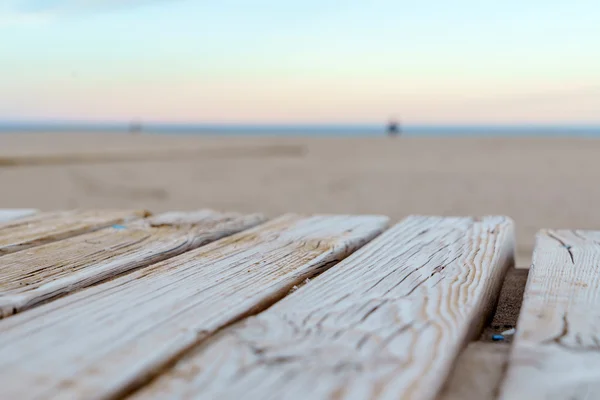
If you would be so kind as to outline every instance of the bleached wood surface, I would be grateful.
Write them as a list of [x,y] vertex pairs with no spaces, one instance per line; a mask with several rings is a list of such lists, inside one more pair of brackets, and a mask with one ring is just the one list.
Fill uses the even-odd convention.
[[263,217],[259,215],[224,214],[208,210],[188,213],[169,213],[145,220],[135,221],[124,226],[112,227],[41,246],[6,255],[0,258],[0,318],[19,312],[52,298],[71,292],[134,269],[166,259],[229,235],[254,226],[264,221]]
[[72,211],[51,212],[42,213],[8,222],[0,223],[0,255],[11,253],[73,236],[146,216],[148,212],[141,210],[127,210],[123,211],[109,210],[76,210]]
[[0,209],[0,223],[9,221],[21,218],[35,214],[38,211],[34,209]]
[[539,232],[525,292],[525,296],[509,361],[509,367],[503,387],[501,398],[506,400],[565,399],[600,399],[600,232],[560,230]]
[[387,218],[372,216],[317,216],[306,218],[290,215],[112,280],[78,292],[0,321],[0,399],[74,399],[106,398],[121,394],[143,382],[192,345],[205,338],[218,329],[254,311],[259,311],[287,293],[291,287],[317,272],[328,268],[380,233],[387,224]]
[[227,329],[186,356],[172,369],[136,394],[136,399],[192,398],[225,399],[434,399],[441,389],[458,354],[467,340],[477,334],[500,289],[502,278],[514,258],[513,222],[503,217],[486,217],[481,221],[465,218],[409,217],[345,260],[262,313]]

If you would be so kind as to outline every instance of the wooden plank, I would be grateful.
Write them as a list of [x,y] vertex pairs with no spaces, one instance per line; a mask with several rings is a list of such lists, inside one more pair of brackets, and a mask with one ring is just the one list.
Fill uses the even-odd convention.
[[600,395],[600,311],[600,232],[562,230],[558,231],[543,231],[538,234],[535,249],[515,338],[509,361],[509,367],[502,391],[501,399],[598,399]]
[[78,292],[0,321],[0,398],[15,399],[52,398],[107,398],[120,395],[144,382],[190,347],[224,326],[251,313],[260,311],[287,293],[291,287],[320,271],[328,268],[382,231],[387,223],[387,218],[371,216],[317,216],[306,218],[290,215],[101,284]]
[[189,354],[170,371],[136,394],[137,399],[157,398],[336,399],[432,399],[436,397],[465,342],[477,334],[499,291],[503,275],[512,261],[514,253],[513,223],[505,217],[487,217],[482,220],[464,218],[410,217],[350,257],[256,317],[250,318],[227,330]]
[[12,221],[0,223],[0,255],[11,253],[73,236],[146,216],[150,213],[144,210],[75,210],[67,211],[42,213]]
[[0,209],[0,223],[14,220],[35,214],[38,211],[34,209]]
[[25,310],[48,300],[116,276],[125,272],[161,261],[264,222],[264,218],[259,215],[224,214],[208,210],[189,213],[169,213],[145,220],[135,221],[125,226],[112,227],[26,250],[21,252],[6,255],[0,258],[0,318]]

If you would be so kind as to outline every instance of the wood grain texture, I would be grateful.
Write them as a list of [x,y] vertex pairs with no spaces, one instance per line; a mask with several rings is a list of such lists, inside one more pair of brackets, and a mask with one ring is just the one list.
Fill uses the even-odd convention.
[[75,210],[69,211],[40,213],[32,216],[7,222],[0,223],[0,256],[6,254],[63,239],[83,233],[100,229],[112,225],[147,216],[149,212],[142,210]]
[[509,361],[509,366],[502,392],[502,399],[600,399],[600,232],[562,230],[558,231],[543,231],[538,234],[533,259],[525,291],[524,300]]
[[169,213],[145,220],[135,221],[124,226],[111,227],[90,233],[6,255],[0,258],[0,318],[25,310],[48,300],[116,276],[125,272],[161,261],[264,222],[264,218],[259,215],[224,214],[208,210],[188,213]]
[[14,220],[35,214],[38,211],[34,209],[0,209],[0,223]]
[[259,315],[243,321],[210,340],[185,357],[170,371],[136,394],[136,399],[161,398],[277,399],[432,399],[438,394],[459,352],[467,340],[477,334],[484,316],[492,306],[505,272],[512,260],[514,252],[513,225],[509,218],[489,217],[479,221],[467,218],[410,217],[387,232],[342,262]]
[[0,321],[0,398],[15,399],[34,399],[111,398],[135,388],[185,351],[220,328],[248,314],[259,311],[286,294],[292,286],[320,271],[328,268],[380,233],[387,224],[387,218],[371,216],[317,216],[306,218],[288,215],[181,255],[59,299]]

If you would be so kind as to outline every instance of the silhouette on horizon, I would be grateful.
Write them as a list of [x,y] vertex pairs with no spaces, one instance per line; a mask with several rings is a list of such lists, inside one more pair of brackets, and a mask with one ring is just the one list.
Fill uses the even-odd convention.
[[129,132],[134,135],[143,133],[142,132],[143,128],[141,121],[132,121],[129,126]]
[[401,129],[400,125],[397,121],[393,120],[392,120],[388,123],[387,130],[389,136],[396,136],[400,135],[401,131]]

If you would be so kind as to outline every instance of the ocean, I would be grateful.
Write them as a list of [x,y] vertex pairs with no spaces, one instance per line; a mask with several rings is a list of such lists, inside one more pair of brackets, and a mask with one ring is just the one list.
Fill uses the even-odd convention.
[[[339,125],[268,125],[196,124],[152,123],[134,125],[126,123],[97,123],[27,122],[0,122],[0,133],[55,133],[59,132],[76,133],[130,133],[133,129],[146,134],[184,134],[239,136],[322,136],[361,137],[383,136],[387,134],[385,125],[359,125],[355,124]],[[401,136],[516,136],[534,136],[563,137],[567,136],[588,137],[600,137],[600,125],[406,125],[401,128]]]

